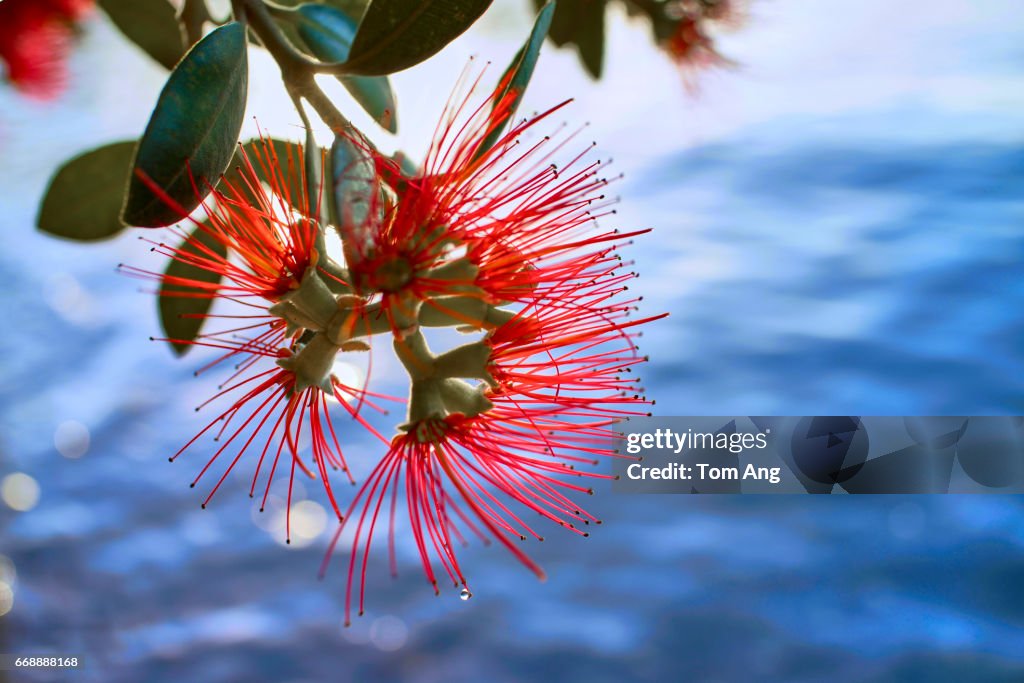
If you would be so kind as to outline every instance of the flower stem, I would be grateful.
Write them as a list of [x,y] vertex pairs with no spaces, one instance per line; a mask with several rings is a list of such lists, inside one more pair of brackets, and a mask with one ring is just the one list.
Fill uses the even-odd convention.
[[393,343],[395,351],[399,359],[409,374],[413,381],[420,379],[427,379],[434,376],[434,356],[427,346],[426,340],[421,331],[417,330],[403,338],[395,338]]
[[202,39],[204,23],[212,19],[204,0],[185,0],[177,17],[181,27],[186,49]]
[[272,56],[281,70],[283,80],[293,100],[305,99],[335,134],[344,134],[357,140],[372,150],[376,149],[368,139],[341,113],[316,82],[314,76],[322,72],[324,64],[300,52],[288,39],[274,20],[272,11],[263,0],[232,0],[235,17],[241,21],[248,21],[249,27]]

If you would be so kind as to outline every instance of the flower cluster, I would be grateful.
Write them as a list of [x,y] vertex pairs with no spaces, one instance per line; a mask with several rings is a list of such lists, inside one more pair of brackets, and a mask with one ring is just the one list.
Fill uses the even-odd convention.
[[4,0],[0,5],[0,58],[6,65],[6,77],[16,87],[27,95],[39,99],[49,99],[59,93],[66,80],[65,60],[71,45],[75,23],[81,20],[94,6],[93,0]]
[[[180,227],[171,229],[180,240],[180,247],[155,242],[153,250],[189,267],[193,276],[171,276],[131,267],[122,270],[145,279],[162,280],[161,296],[224,300],[233,303],[237,312],[201,316],[228,322],[225,328],[190,339],[166,339],[171,342],[218,349],[219,355],[201,370],[234,362],[234,371],[205,405],[227,396],[234,400],[170,459],[174,461],[207,433],[222,443],[193,481],[194,487],[226,451],[233,455],[203,502],[204,508],[246,452],[259,451],[249,493],[254,497],[261,472],[268,467],[261,502],[265,506],[282,454],[288,471],[288,512],[286,527],[290,536],[291,493],[297,471],[320,481],[338,518],[342,515],[327,470],[349,472],[331,416],[333,405],[339,405],[374,434],[376,430],[360,415],[362,405],[377,407],[368,391],[342,383],[332,372],[335,356],[344,348],[364,348],[356,338],[378,328],[370,325],[363,298],[351,296],[344,271],[323,257],[323,232],[318,207],[311,203],[300,145],[281,157],[270,140],[263,140],[252,153],[245,154],[232,179],[223,178],[203,204],[207,217],[190,232]],[[302,460],[299,443],[307,429],[312,445],[312,469]],[[145,177],[152,191],[174,207],[174,201]],[[361,320],[366,329],[354,329]],[[184,219],[188,212],[177,206]]]
[[[346,612],[362,612],[370,549],[385,503],[392,571],[396,571],[395,534],[404,511],[427,578],[437,592],[442,577],[471,594],[454,548],[471,535],[496,539],[540,577],[544,572],[518,547],[518,539],[541,538],[541,531],[523,519],[524,510],[579,534],[594,520],[572,498],[592,491],[587,481],[611,476],[590,468],[615,453],[615,424],[628,416],[647,414],[648,402],[633,370],[645,360],[636,347],[637,327],[655,318],[634,318],[639,298],[629,296],[628,282],[636,276],[618,250],[644,231],[601,230],[596,220],[614,212],[603,161],[591,158],[593,144],[576,154],[565,153],[575,140],[552,121],[560,106],[510,126],[515,94],[505,82],[474,106],[479,77],[448,105],[421,169],[412,173],[359,138],[340,137],[331,159],[338,206],[332,219],[323,215],[298,158],[279,159],[270,144],[239,168],[234,183],[224,179],[205,204],[208,216],[175,249],[158,243],[155,250],[221,280],[179,278],[164,282],[165,294],[230,300],[241,312],[226,330],[204,334],[191,343],[220,350],[217,362],[231,360],[237,369],[216,396],[235,399],[199,435],[212,432],[225,440],[199,473],[202,478],[222,455],[229,459],[209,496],[248,452],[256,462],[250,494],[267,467],[264,501],[278,466],[319,479],[341,523],[331,546],[350,536]],[[369,350],[368,337],[385,333],[411,381],[406,418],[389,441],[362,414],[384,397],[341,382],[333,371],[336,359]],[[332,468],[348,472],[331,412],[343,411],[386,443],[386,451],[343,513],[329,480]],[[451,327],[469,336],[466,343],[436,354],[427,342],[432,328]],[[330,230],[341,235],[343,256],[327,254],[325,235]],[[298,445],[304,432],[310,434],[311,454]],[[172,459],[194,446],[198,436]]]

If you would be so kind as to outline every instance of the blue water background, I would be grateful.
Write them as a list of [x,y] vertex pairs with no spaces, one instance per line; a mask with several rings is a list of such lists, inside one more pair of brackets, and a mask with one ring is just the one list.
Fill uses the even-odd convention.
[[[632,681],[1024,681],[1024,501],[1017,497],[781,497],[621,496],[600,485],[588,508],[606,521],[587,540],[550,530],[528,549],[551,576],[541,584],[498,548],[469,547],[462,554],[476,596],[463,603],[451,589],[434,598],[405,535],[400,537],[400,579],[387,578],[384,545],[372,556],[368,613],[348,629],[341,629],[344,568],[338,561],[323,582],[315,576],[329,532],[300,547],[284,547],[280,530],[255,524],[245,473],[229,479],[208,511],[199,510],[200,491],[187,488],[206,450],[170,466],[165,458],[203,424],[191,409],[211,391],[211,381],[191,377],[199,358],[176,361],[162,345],[145,341],[158,328],[151,298],[114,269],[119,261],[157,265],[134,235],[87,247],[54,241],[32,231],[35,205],[51,169],[71,152],[137,132],[161,79],[158,69],[125,71],[119,79],[108,72],[96,90],[74,89],[56,110],[29,107],[4,94],[11,116],[0,115],[0,148],[5,154],[1,195],[0,306],[0,475],[25,471],[41,484],[39,504],[23,514],[0,505],[0,551],[16,568],[14,609],[0,620],[0,652],[58,651],[85,654],[88,667],[73,678],[40,673],[11,680],[152,681]],[[1024,70],[1021,10],[1012,3],[909,3],[921,16],[893,18],[882,3],[824,3],[812,19],[808,3],[761,3],[747,31],[722,38],[749,67],[714,77],[696,102],[684,95],[657,53],[643,57],[641,28],[616,29],[608,84],[590,87],[565,52],[548,55],[560,80],[537,97],[567,86],[594,89],[581,104],[627,176],[619,185],[621,223],[657,227],[633,248],[646,310],[672,313],[645,333],[646,385],[661,414],[1019,414],[1024,407],[1024,134],[1020,107]],[[98,20],[75,66],[80,72],[132,56]],[[63,458],[54,447],[54,430],[71,419],[87,427],[91,441],[84,457]],[[622,65],[632,59],[648,78],[636,85],[648,106],[612,99],[635,72]],[[522,36],[491,21],[472,45],[513,45]],[[353,428],[348,453],[364,473],[376,448]],[[843,49],[858,30],[863,61],[804,57]],[[393,366],[378,374],[386,389],[401,392]],[[874,21],[920,28],[895,36]],[[126,112],[110,113],[107,101],[124,95]],[[517,16],[518,4],[505,3],[498,17]],[[843,98],[847,87],[867,99]]]

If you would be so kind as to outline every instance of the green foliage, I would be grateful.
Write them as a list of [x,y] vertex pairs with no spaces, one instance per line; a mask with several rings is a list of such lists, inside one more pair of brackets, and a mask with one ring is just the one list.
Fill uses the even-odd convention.
[[120,219],[121,207],[135,148],[135,140],[109,144],[74,157],[59,168],[51,180],[43,199],[37,220],[38,228],[45,233],[67,239],[81,241],[95,241],[112,237],[122,230],[124,225]]
[[598,9],[582,17],[579,22],[574,39],[581,60],[585,68],[594,79],[599,79],[603,71],[605,24],[605,13],[602,9]]
[[503,123],[491,132],[476,151],[476,155],[480,156],[492,147],[500,139],[503,132],[513,118],[535,69],[541,47],[551,25],[556,3],[552,1],[545,5],[538,14],[534,26],[528,39],[517,53],[503,75],[502,80],[504,87],[495,98],[495,104],[511,95],[512,99]]
[[[603,66],[606,0],[559,0],[550,27],[550,38],[557,46],[574,45],[585,68],[594,79],[600,78]],[[545,4],[546,0],[533,0],[538,9]]]
[[122,33],[159,63],[171,70],[186,52],[181,30],[175,14],[174,7],[166,0],[98,0],[98,4]]
[[347,62],[351,73],[362,75],[383,75],[403,70],[421,62],[435,54],[470,27],[490,5],[493,0],[411,0],[400,2],[393,0],[373,0],[366,10],[351,48]]
[[[193,265],[176,258],[171,260],[164,274],[160,289],[158,303],[161,326],[176,355],[182,356],[192,347],[188,342],[195,340],[199,333],[203,321],[212,303],[212,296],[196,296],[199,291],[195,285],[185,286],[176,283],[183,281],[208,283],[212,286],[219,284],[221,277],[219,273]],[[178,246],[179,251],[203,258],[211,258],[211,252],[225,258],[227,251],[225,245],[214,237],[209,223],[193,228],[189,237]]]
[[[359,18],[329,6],[308,4],[298,8],[298,35],[318,59],[328,62],[344,62],[348,59],[352,43],[357,31]],[[386,77],[339,76],[340,81],[362,107],[377,123],[390,132],[397,132],[395,101],[389,81]]]
[[[244,26],[234,22],[213,31],[196,44],[175,68],[162,91],[138,148],[123,216],[127,224],[144,227],[156,227],[172,224],[184,218],[181,211],[190,212],[197,207],[232,159],[244,114],[247,92],[247,56]],[[140,171],[180,206],[172,207],[139,176]]]

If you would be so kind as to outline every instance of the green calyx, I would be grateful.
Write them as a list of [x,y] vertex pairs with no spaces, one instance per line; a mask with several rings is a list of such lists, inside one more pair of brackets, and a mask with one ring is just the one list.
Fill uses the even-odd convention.
[[334,392],[331,380],[333,364],[340,347],[334,344],[321,332],[316,332],[307,344],[297,344],[291,356],[279,359],[277,363],[280,367],[292,373],[295,378],[294,393],[300,393],[311,387],[317,387],[330,394]]
[[[487,370],[491,351],[483,341],[467,344],[440,355],[434,355],[430,350],[421,332],[417,332],[404,339],[396,339],[394,344],[396,352],[412,379],[407,423],[398,428],[408,431],[423,422],[441,420],[452,415],[474,417],[490,410],[494,406],[485,393],[488,386],[494,382]],[[483,379],[487,383],[474,386],[465,379]]]
[[480,289],[475,284],[480,268],[467,258],[462,257],[426,271],[422,275],[423,279],[428,281],[445,283],[444,291],[451,293],[467,294],[480,293]]
[[286,294],[269,309],[270,313],[283,319],[289,323],[289,333],[301,328],[319,331],[325,329],[337,310],[337,304],[335,295],[323,280],[314,266],[310,266],[304,274],[299,286]]
[[389,295],[388,308],[395,336],[400,339],[404,339],[417,332],[419,328],[418,321],[418,314],[422,304],[422,300],[415,296],[415,294],[407,289]]
[[412,422],[398,427],[403,431],[410,433],[421,443],[427,443],[436,444],[443,441],[448,430],[448,425],[445,421],[436,419],[429,419],[416,422]]
[[337,298],[335,310],[325,328],[326,336],[338,346],[342,346],[357,338],[383,332],[389,329],[388,323],[378,307],[368,307],[363,298],[355,295],[342,295]]
[[[461,415],[467,417],[474,417],[493,409],[493,404],[485,395],[482,387],[475,387],[460,379],[446,378],[417,379],[412,382],[407,422],[398,428],[403,431],[412,431],[422,424],[440,421],[451,415]],[[418,430],[417,435],[421,441],[426,441]]]
[[[453,259],[441,265],[415,272],[408,259],[397,257],[379,266],[365,282],[355,282],[356,294],[347,285],[351,280],[347,271],[327,258],[305,272],[299,284],[268,310],[286,322],[289,337],[297,339],[289,356],[277,360],[278,365],[294,375],[294,393],[300,393],[313,387],[334,394],[332,372],[338,352],[370,350],[365,339],[375,334],[391,333],[396,354],[411,378],[407,421],[398,429],[412,433],[422,442],[436,442],[447,431],[446,419],[455,416],[474,418],[494,408],[488,394],[499,385],[490,371],[492,350],[486,339],[464,344],[440,354],[432,353],[420,327],[453,327],[461,331],[490,332],[517,316],[488,301],[486,294],[475,284],[480,268],[465,257]],[[383,299],[369,304],[369,294],[380,294]],[[431,296],[434,285],[442,295]],[[415,280],[420,286],[409,286]]]
[[379,305],[367,306],[364,298],[332,286],[332,278],[322,276],[315,267],[309,267],[298,288],[291,291],[269,308],[269,312],[287,322],[289,336],[302,329],[326,333],[331,341],[340,346],[355,338],[390,331],[390,326]]
[[482,298],[470,296],[452,296],[433,299],[422,306],[419,312],[419,324],[426,327],[464,327],[476,330],[492,330],[512,320],[516,314],[488,303]]
[[450,414],[459,414],[469,417],[474,417],[493,409],[493,404],[485,394],[483,386],[473,386],[466,382],[458,379],[448,378],[439,380],[438,389]]
[[462,345],[440,355],[434,359],[434,368],[436,376],[446,378],[467,378],[483,380],[493,387],[498,385],[488,370],[492,353],[490,346],[482,341]]
[[317,386],[327,393],[333,393],[332,374],[335,357],[339,351],[368,351],[370,346],[357,338],[388,329],[386,324],[373,323],[384,317],[367,315],[365,301],[362,297],[349,294],[335,294],[315,267],[310,266],[296,290],[291,291],[269,309],[270,313],[287,321],[287,335],[292,336],[301,330],[305,331],[290,356],[277,360],[278,366],[295,374],[295,393]]
[[398,292],[409,283],[413,276],[413,268],[407,259],[402,257],[396,257],[379,266],[374,274],[374,282],[379,290],[386,292]]

